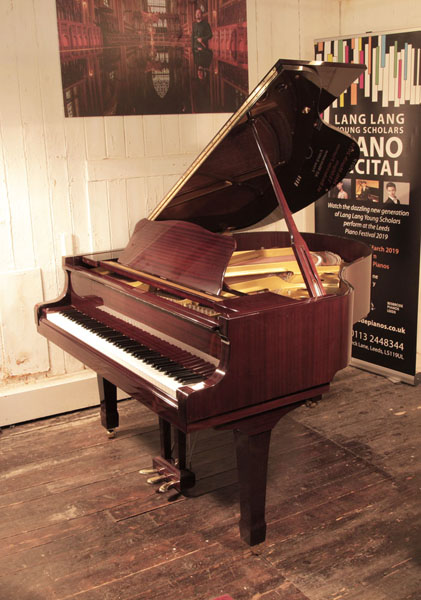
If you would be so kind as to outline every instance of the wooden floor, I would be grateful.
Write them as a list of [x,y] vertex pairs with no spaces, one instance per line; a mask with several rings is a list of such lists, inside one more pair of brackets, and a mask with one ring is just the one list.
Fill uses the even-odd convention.
[[328,395],[314,407],[303,406],[283,419],[273,431],[270,460],[267,505],[268,533],[266,542],[250,549],[238,536],[238,503],[234,454],[230,432],[202,432],[195,441],[192,461],[199,480],[196,496],[187,498],[156,494],[137,470],[150,464],[150,456],[158,453],[158,434],[155,416],[131,399],[120,403],[121,426],[115,440],[108,440],[99,422],[98,411],[92,409],[4,429],[0,437],[0,600],[162,600],[208,600],[227,593],[235,600],[421,600],[421,390],[349,367],[337,376]]

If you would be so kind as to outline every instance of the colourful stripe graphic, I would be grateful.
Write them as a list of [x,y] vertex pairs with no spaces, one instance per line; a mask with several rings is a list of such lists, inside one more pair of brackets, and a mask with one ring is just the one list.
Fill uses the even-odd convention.
[[421,48],[415,48],[411,42],[406,40],[400,41],[394,35],[387,36],[383,34],[356,37],[344,39],[320,41],[315,46],[317,60],[339,62],[356,62],[367,65],[367,70],[338,100],[340,106],[345,106],[347,101],[352,105],[357,104],[360,95],[371,99],[375,102],[381,101],[382,106],[386,107],[391,105],[397,107],[405,103],[414,104],[421,104]]

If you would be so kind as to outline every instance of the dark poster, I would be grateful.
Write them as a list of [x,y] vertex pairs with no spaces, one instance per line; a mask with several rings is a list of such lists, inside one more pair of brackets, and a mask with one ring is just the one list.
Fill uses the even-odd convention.
[[367,71],[332,106],[324,115],[324,119],[357,139],[361,151],[360,158],[347,178],[316,204],[316,231],[346,236],[367,242],[373,249],[372,299],[371,311],[367,317],[355,325],[353,335],[353,363],[413,383],[416,367],[416,354],[420,245],[421,199],[421,123],[420,119],[421,83],[421,32],[415,31],[317,42],[315,48],[316,60],[366,63]]
[[219,112],[234,112],[248,95],[248,72],[246,0],[105,0],[56,0],[61,70],[65,113],[67,117],[88,116],[166,114]]

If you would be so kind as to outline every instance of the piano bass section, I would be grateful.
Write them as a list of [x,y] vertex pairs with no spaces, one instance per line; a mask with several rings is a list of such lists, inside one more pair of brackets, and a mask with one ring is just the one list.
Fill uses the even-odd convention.
[[[368,313],[371,282],[371,251],[360,242],[328,235],[298,233],[291,214],[309,204],[342,179],[358,158],[358,146],[352,139],[320,121],[319,113],[361,73],[362,66],[279,61],[237,112],[222,129],[148,219],[139,221],[126,249],[65,258],[66,287],[58,300],[36,306],[38,331],[98,373],[102,423],[110,433],[118,426],[116,385],[154,411],[160,419],[161,455],[153,459],[153,470],[164,491],[173,488],[185,494],[195,483],[194,474],[186,463],[186,435],[208,427],[233,429],[235,438],[240,487],[240,533],[250,545],[266,539],[265,510],[266,473],[271,430],[283,415],[303,402],[326,392],[335,373],[349,363],[353,323]],[[266,218],[278,205],[289,231],[239,231]]]

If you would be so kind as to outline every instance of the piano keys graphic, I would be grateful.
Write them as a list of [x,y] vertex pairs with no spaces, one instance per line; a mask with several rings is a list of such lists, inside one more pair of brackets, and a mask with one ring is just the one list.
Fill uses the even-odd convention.
[[371,35],[317,42],[315,48],[315,55],[318,60],[362,64],[367,64],[367,70],[333,103],[331,107],[355,105],[363,98],[371,99],[374,103],[380,102],[382,107],[398,107],[405,104],[418,105],[421,101],[421,50],[419,46],[419,39],[412,39],[411,32],[410,33]]
[[[210,427],[234,430],[240,489],[240,534],[249,545],[264,541],[266,533],[265,508],[267,462],[271,431],[282,416],[304,402],[326,392],[335,373],[349,364],[353,323],[369,312],[371,280],[371,249],[361,242],[327,235],[299,233],[291,214],[312,203],[344,177],[360,155],[354,139],[321,121],[319,115],[364,69],[358,65],[279,60],[242,106],[225,125],[149,217],[138,222],[126,248],[64,258],[66,286],[59,299],[36,306],[38,331],[98,373],[102,425],[114,436],[118,423],[116,385],[156,413],[160,422],[161,454],[153,459],[152,470],[162,492],[173,488],[184,494],[195,484],[194,467],[186,463],[186,435]],[[264,220],[277,220],[281,211],[289,231],[240,231]]]

